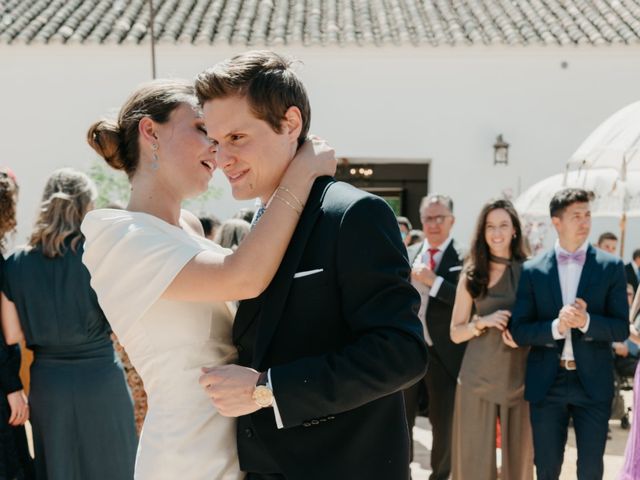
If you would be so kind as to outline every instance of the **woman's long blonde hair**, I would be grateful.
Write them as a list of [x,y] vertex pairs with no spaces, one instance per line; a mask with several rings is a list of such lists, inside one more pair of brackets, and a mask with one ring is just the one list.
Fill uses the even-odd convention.
[[97,195],[96,187],[92,180],[85,174],[70,168],[64,168],[55,171],[48,180],[44,190],[39,215],[29,242],[29,246],[34,247],[39,246],[46,257],[54,257],[63,255],[67,247],[66,242],[70,241],[69,246],[75,252],[79,241],[83,238],[80,227],[85,215],[92,207]]

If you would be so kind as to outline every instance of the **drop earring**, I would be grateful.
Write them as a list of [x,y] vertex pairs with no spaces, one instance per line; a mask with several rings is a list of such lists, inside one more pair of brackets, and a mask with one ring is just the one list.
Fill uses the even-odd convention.
[[152,155],[152,159],[151,168],[154,172],[158,170],[159,166],[159,159],[157,151],[158,151],[158,144],[154,143],[152,145],[152,151],[153,149]]

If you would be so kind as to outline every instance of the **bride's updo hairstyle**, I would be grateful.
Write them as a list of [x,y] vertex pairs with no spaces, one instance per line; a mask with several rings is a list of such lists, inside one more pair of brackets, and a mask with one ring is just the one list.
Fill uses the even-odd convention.
[[128,99],[122,107],[116,120],[103,119],[93,124],[89,129],[87,135],[88,144],[114,169],[125,171],[130,179],[136,171],[139,161],[140,151],[138,126],[141,119],[148,117],[158,123],[162,124],[167,122],[173,110],[182,104],[197,105],[193,84],[180,80],[156,80],[140,86]]

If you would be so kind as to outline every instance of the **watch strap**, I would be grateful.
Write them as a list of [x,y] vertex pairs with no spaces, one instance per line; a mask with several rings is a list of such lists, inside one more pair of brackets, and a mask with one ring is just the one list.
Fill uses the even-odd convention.
[[267,385],[269,381],[268,370],[261,373],[260,374],[256,383],[256,386],[265,386]]

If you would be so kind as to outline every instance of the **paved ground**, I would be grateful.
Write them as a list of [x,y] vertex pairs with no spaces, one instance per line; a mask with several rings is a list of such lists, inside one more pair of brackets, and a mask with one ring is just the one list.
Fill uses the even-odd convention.
[[[412,480],[426,480],[431,471],[429,465],[430,448],[432,440],[430,424],[427,419],[419,417],[414,430],[414,444],[416,449],[412,466]],[[612,439],[608,441],[604,459],[605,465],[605,471],[604,480],[615,480],[619,471],[622,466],[628,431],[621,428],[619,421],[611,421],[610,426]],[[576,480],[576,463],[577,455],[575,439],[571,428],[568,443],[565,453],[565,459],[560,480]],[[626,406],[631,406],[631,392],[624,392]],[[499,461],[499,452],[497,452]]]

